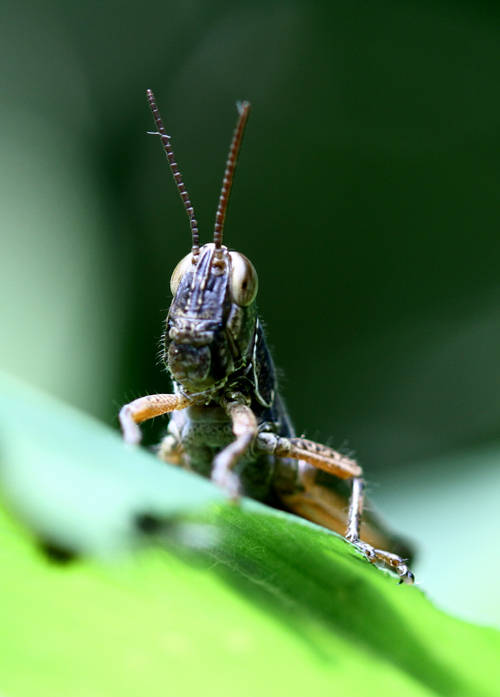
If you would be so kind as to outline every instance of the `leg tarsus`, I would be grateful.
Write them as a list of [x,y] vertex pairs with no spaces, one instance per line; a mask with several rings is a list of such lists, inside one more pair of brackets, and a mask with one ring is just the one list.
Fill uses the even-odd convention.
[[158,449],[158,455],[160,459],[169,464],[182,467],[186,469],[190,469],[189,464],[186,460],[186,457],[182,443],[176,435],[170,432],[162,440]]
[[400,577],[399,584],[412,585],[415,581],[415,576],[404,562],[396,567],[397,572]]
[[349,542],[358,548],[366,557],[372,564],[378,561],[378,557],[377,557],[375,548],[371,545],[360,540],[346,538],[348,542]]
[[399,584],[403,583],[407,585],[411,585],[415,582],[415,577],[406,564],[404,559],[394,554],[375,548],[370,545],[359,540],[348,540],[353,544],[364,554],[371,563],[381,562],[395,571],[400,576]]
[[142,436],[141,430],[138,424],[134,421],[133,414],[129,404],[122,407],[119,413],[119,419],[124,440],[129,445],[137,445],[141,442]]
[[232,470],[239,458],[242,449],[241,437],[228,446],[214,458],[211,479],[217,485],[224,490],[230,500],[234,502],[238,501],[242,494],[240,481],[239,478]]
[[[366,557],[372,563],[382,563],[391,568],[398,573],[401,583],[412,584],[415,579],[402,557],[375,547],[361,540],[360,536],[361,522],[364,500],[364,481],[361,476],[353,476],[352,481],[352,490],[347,519],[347,530],[345,534],[346,540],[356,546]],[[311,520],[334,530],[338,529],[338,523],[341,519],[337,503],[328,489],[315,483],[317,470],[309,464],[299,462],[299,482],[303,489],[303,493],[283,497],[285,504],[288,499],[294,511],[294,499],[297,499],[295,507],[299,515],[308,497],[313,505],[306,506],[308,514],[314,513],[314,506],[318,509],[315,515],[304,515]],[[333,519],[337,525],[326,525],[323,520],[318,519],[318,512],[325,514],[327,519]],[[381,539],[379,543],[385,544]],[[390,538],[386,541],[390,544]]]

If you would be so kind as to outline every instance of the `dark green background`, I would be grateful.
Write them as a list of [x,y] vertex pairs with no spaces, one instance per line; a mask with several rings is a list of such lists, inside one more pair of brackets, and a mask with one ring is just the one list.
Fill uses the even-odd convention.
[[[158,343],[170,299],[169,274],[189,248],[189,225],[157,139],[145,134],[154,128],[144,91],[154,89],[200,223],[202,241],[209,241],[238,98],[251,100],[253,108],[226,223],[225,242],[250,257],[260,276],[259,307],[277,363],[284,371],[283,390],[298,432],[355,451],[373,482],[418,469],[420,490],[431,496],[440,477],[445,497],[457,475],[454,463],[440,472],[427,460],[500,440],[500,10],[497,5],[474,2],[202,2],[25,2],[2,8],[1,61],[0,261],[3,281],[1,361],[4,366],[115,425],[118,406],[139,395],[170,389],[157,361]],[[476,518],[483,504],[479,495],[456,503],[457,518]],[[445,516],[438,525],[455,525]],[[414,511],[409,490],[408,516]]]

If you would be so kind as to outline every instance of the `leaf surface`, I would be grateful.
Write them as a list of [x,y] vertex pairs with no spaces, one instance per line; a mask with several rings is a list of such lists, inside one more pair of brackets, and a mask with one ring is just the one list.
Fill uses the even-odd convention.
[[[5,506],[0,517],[0,628],[0,691],[8,696],[128,697],[153,694],[200,695],[300,695],[309,694],[370,695],[404,694],[409,695],[490,696],[498,694],[500,633],[451,618],[432,606],[418,587],[399,586],[394,576],[373,567],[344,539],[295,517],[247,500],[239,508],[228,505],[209,481],[161,463],[146,451],[127,448],[114,431],[7,376],[1,378],[0,415],[0,477]],[[44,544],[52,550],[51,557],[41,551]]]

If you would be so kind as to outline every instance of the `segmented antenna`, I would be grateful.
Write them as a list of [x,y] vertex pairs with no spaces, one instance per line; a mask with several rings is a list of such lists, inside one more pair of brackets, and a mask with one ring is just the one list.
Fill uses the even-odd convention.
[[198,226],[193,207],[190,200],[177,165],[174,153],[170,143],[170,138],[166,133],[156,101],[152,90],[147,89],[147,95],[148,101],[160,135],[163,147],[166,155],[177,187],[189,217],[192,237],[192,247],[193,263],[196,264],[198,260],[200,251]]
[[216,215],[213,240],[215,245],[214,256],[214,263],[219,265],[222,261],[222,242],[224,223],[237,161],[240,148],[246,124],[250,111],[250,103],[246,101],[237,104],[239,114],[239,118],[233,136],[226,165],[224,177]]

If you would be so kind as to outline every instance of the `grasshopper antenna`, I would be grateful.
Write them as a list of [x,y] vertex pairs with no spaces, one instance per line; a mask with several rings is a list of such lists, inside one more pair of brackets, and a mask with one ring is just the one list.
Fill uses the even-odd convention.
[[250,111],[250,103],[247,101],[237,103],[237,107],[239,112],[239,116],[230,147],[229,153],[216,215],[213,240],[215,245],[214,258],[215,265],[220,265],[222,261],[222,242],[224,223],[237,161],[240,148],[246,124]]
[[147,97],[162,143],[167,158],[177,187],[183,202],[190,221],[191,232],[192,236],[192,249],[193,263],[196,264],[198,260],[200,251],[198,226],[193,207],[190,200],[176,162],[176,159],[170,141],[170,137],[166,133],[156,101],[152,90],[147,89]]

